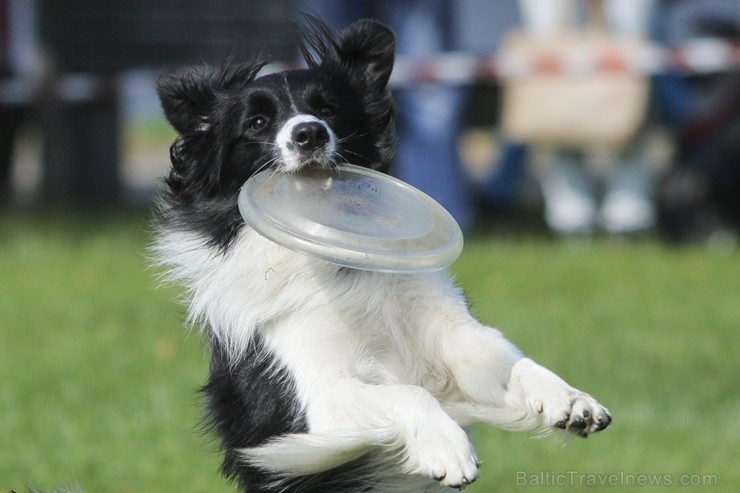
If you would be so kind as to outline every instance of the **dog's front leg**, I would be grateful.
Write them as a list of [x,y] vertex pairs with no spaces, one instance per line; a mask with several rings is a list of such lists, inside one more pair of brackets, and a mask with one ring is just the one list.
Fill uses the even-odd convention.
[[282,435],[259,447],[241,450],[242,457],[249,463],[264,469],[287,475],[315,474],[331,469],[378,449],[400,458],[404,473],[423,475],[448,487],[461,488],[475,481],[479,474],[476,454],[464,430],[443,411],[438,401],[422,388],[409,385],[371,385],[349,378],[335,381],[325,395],[318,395],[308,403],[306,410],[309,428],[307,433]]
[[459,401],[445,402],[445,409],[459,422],[464,424],[481,421],[513,429],[563,429],[584,437],[590,433],[602,430],[610,424],[611,417],[607,409],[589,395],[572,387],[554,373],[524,356],[496,330],[481,325],[472,319],[467,323],[444,332],[442,345],[445,362],[463,398]]
[[608,410],[589,395],[572,387],[554,373],[526,357],[498,331],[480,323],[471,316],[464,298],[451,284],[425,282],[418,285],[415,292],[420,293],[427,289],[423,299],[428,300],[424,311],[414,315],[420,322],[416,329],[427,345],[425,354],[439,354],[461,395],[449,398],[443,397],[444,408],[459,422],[464,424],[482,421],[514,429],[565,429],[581,436],[606,428],[612,420]]
[[516,429],[563,429],[584,437],[592,432],[601,431],[609,425],[612,419],[608,410],[589,395],[572,387],[554,373],[522,355],[494,329],[481,326],[472,320],[467,326],[457,327],[450,332],[445,352],[447,363],[466,402],[450,403],[448,411],[461,422],[484,421],[501,426]]
[[360,436],[369,444],[402,450],[404,469],[406,473],[423,475],[438,481],[447,486],[459,488],[473,482],[478,476],[478,459],[465,431],[449,416],[445,413],[438,401],[428,392],[420,387],[411,385],[371,385],[350,379],[334,388],[335,395],[308,412],[313,416],[310,433],[319,435]]

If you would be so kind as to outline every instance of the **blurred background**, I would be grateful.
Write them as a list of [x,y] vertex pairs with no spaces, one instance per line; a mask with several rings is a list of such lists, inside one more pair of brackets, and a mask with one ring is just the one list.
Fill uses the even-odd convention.
[[615,416],[614,428],[586,442],[564,443],[483,428],[475,431],[485,472],[472,491],[508,491],[517,488],[586,491],[613,479],[628,492],[636,489],[636,475],[666,487],[692,487],[699,491],[738,491],[740,475],[735,463],[740,453],[740,302],[740,255],[737,244],[740,217],[740,0],[209,0],[0,0],[0,293],[0,492],[31,486],[89,491],[231,491],[219,476],[216,447],[195,428],[201,410],[197,390],[207,374],[207,356],[199,338],[184,333],[176,288],[159,288],[146,259],[151,203],[169,166],[168,148],[176,136],[162,117],[153,83],[160,71],[262,53],[272,71],[300,64],[291,29],[305,11],[339,28],[363,16],[382,20],[398,32],[398,56],[391,82],[399,110],[399,147],[391,172],[432,195],[452,212],[466,233],[466,250],[452,269],[470,297],[475,315],[501,329],[529,354],[606,403]]
[[[291,64],[297,62],[291,26],[300,11],[315,14],[338,28],[360,17],[375,17],[395,27],[399,37],[399,61],[392,81],[399,104],[400,145],[393,172],[439,199],[466,229],[512,217],[538,220],[556,234],[581,236],[601,232],[629,235],[658,232],[671,241],[704,240],[734,243],[740,216],[740,86],[738,82],[740,6],[733,0],[647,0],[619,2],[594,0],[413,2],[305,0],[245,1],[124,1],[120,2],[3,0],[0,4],[0,202],[6,207],[23,210],[43,205],[146,206],[167,166],[167,148],[173,136],[162,119],[153,86],[157,73],[164,69],[205,62],[219,64],[229,56],[240,59],[251,53],[262,53],[266,60]],[[568,129],[565,137],[537,127],[538,123]],[[572,118],[562,121],[557,111],[566,111]]]

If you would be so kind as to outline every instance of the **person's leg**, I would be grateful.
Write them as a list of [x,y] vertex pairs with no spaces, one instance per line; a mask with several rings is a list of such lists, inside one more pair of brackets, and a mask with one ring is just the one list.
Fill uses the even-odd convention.
[[564,234],[587,234],[592,232],[595,219],[595,185],[592,179],[587,175],[582,162],[582,153],[571,151],[558,151],[542,173],[541,182],[545,208],[545,219],[547,224],[553,231]]
[[[472,196],[460,165],[457,150],[457,141],[462,123],[464,103],[467,92],[464,87],[430,83],[409,85],[398,89],[395,94],[398,107],[398,148],[392,171],[394,175],[427,193],[444,206],[455,218],[464,230],[471,225],[474,213]],[[395,30],[398,37],[398,56],[416,59],[431,57],[451,48],[451,15],[450,2],[445,0],[396,0],[378,2],[379,17],[386,22]]]
[[654,202],[654,191],[653,174],[648,163],[644,161],[639,145],[624,152],[618,157],[619,163],[607,180],[603,202],[600,213],[600,220],[603,227],[607,232],[618,234],[636,233],[650,229],[655,225],[656,213]]
[[605,14],[608,25],[612,32],[619,37],[632,38],[647,38],[649,33],[651,19],[655,4],[655,0],[606,0],[604,3]]

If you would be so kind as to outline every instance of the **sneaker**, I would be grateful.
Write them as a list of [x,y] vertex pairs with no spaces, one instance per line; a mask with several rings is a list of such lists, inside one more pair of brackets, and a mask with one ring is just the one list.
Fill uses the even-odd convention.
[[639,165],[627,165],[617,170],[607,184],[607,188],[601,209],[599,219],[602,227],[609,233],[622,234],[636,233],[650,229],[656,224],[656,210],[652,199],[651,176],[647,167]]
[[556,161],[549,165],[542,179],[542,187],[545,204],[545,219],[547,224],[552,230],[567,235],[591,233],[594,226],[596,211],[593,184],[580,167]]
[[610,193],[606,198],[600,212],[600,221],[602,226],[607,232],[617,234],[625,234],[641,232],[650,229],[655,225],[656,217],[655,207],[650,200],[640,196],[623,192]]

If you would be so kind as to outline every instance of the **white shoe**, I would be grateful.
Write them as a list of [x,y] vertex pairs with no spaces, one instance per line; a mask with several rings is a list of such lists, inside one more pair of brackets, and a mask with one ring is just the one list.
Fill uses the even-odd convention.
[[565,234],[587,234],[592,232],[596,216],[596,209],[592,183],[579,167],[553,161],[542,178],[542,186],[545,203],[545,219],[549,227],[554,231]]
[[648,230],[654,226],[656,221],[656,211],[652,200],[651,177],[650,173],[646,166],[640,165],[625,166],[618,170],[607,184],[607,188],[600,214],[600,224],[607,232],[619,234],[632,233]]
[[651,228],[655,225],[655,209],[652,203],[648,199],[636,195],[623,192],[617,192],[608,195],[602,207],[600,220],[602,226],[607,232],[619,234],[628,233],[633,233],[647,230]]

